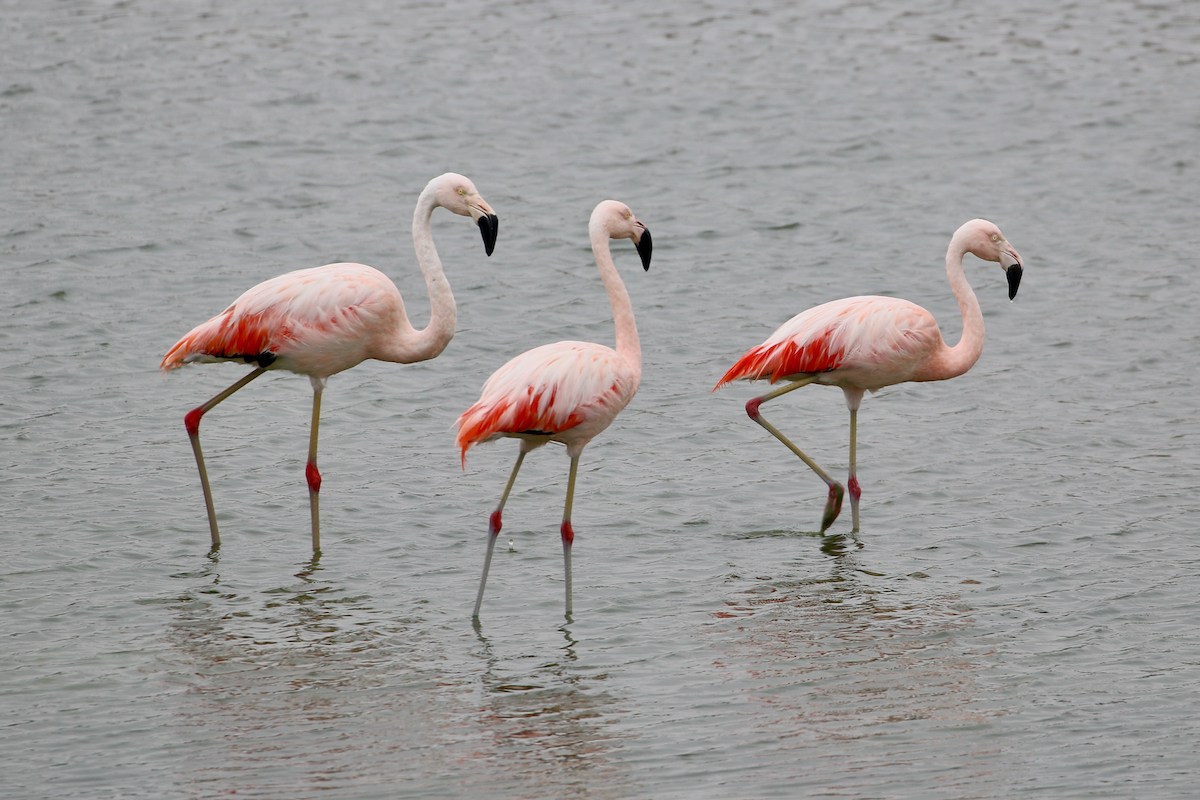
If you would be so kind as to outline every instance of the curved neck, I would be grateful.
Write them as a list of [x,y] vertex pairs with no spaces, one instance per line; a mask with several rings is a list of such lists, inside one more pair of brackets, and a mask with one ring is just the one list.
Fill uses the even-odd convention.
[[588,226],[592,248],[600,275],[608,293],[614,318],[616,333],[616,352],[640,370],[641,364],[640,344],[630,298],[613,262],[611,254],[608,233],[601,224],[593,223]]
[[425,278],[430,298],[431,314],[429,324],[422,330],[414,331],[404,344],[410,362],[434,358],[443,351],[454,335],[457,321],[455,301],[433,242],[431,227],[431,215],[436,206],[434,189],[431,184],[421,193],[414,212],[412,234],[418,263]]
[[951,241],[946,258],[947,276],[952,290],[959,304],[963,320],[963,331],[958,344],[953,347],[944,347],[936,379],[945,379],[958,376],[969,370],[981,355],[985,337],[983,318],[978,301],[965,276],[962,262],[967,249],[956,239]]

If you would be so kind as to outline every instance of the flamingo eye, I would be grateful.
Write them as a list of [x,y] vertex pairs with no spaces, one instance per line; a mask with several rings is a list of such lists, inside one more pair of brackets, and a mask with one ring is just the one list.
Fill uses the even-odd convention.
[[461,187],[457,189],[457,191],[460,196],[464,196],[466,195],[466,191],[465,189]]
[[992,234],[991,238],[993,242],[998,242],[1000,238],[997,234]]

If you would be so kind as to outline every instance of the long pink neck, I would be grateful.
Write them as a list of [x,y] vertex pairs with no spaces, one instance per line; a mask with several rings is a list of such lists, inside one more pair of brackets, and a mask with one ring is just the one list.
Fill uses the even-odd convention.
[[978,301],[965,276],[962,262],[966,251],[963,243],[956,238],[951,241],[946,258],[947,275],[952,290],[959,304],[963,319],[963,330],[959,343],[952,348],[944,345],[925,380],[941,380],[955,377],[968,371],[976,362],[982,353],[985,337],[983,318]]
[[603,224],[593,220],[589,227],[590,238],[598,269],[609,296],[614,318],[616,333],[616,351],[636,369],[640,371],[641,363],[640,343],[630,298],[613,262],[610,249],[608,232]]
[[432,359],[442,352],[453,337],[456,330],[457,316],[455,301],[434,244],[431,229],[431,217],[435,204],[435,190],[428,186],[422,193],[414,210],[413,237],[418,262],[426,281],[431,303],[431,317],[427,327],[417,332],[410,346],[419,356],[417,360]]
[[439,355],[453,338],[456,328],[456,305],[433,241],[431,230],[431,215],[436,206],[435,191],[431,183],[420,195],[414,213],[412,233],[416,256],[426,282],[431,304],[430,322],[423,330],[416,330],[409,321],[401,304],[396,329],[379,343],[372,357],[391,362],[410,363],[431,359]]

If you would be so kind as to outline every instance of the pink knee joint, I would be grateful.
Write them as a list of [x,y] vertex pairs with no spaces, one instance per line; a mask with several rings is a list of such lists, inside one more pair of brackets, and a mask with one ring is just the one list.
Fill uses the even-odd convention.
[[306,477],[308,485],[311,491],[315,493],[319,493],[322,480],[321,476],[314,462],[308,461],[306,468]]

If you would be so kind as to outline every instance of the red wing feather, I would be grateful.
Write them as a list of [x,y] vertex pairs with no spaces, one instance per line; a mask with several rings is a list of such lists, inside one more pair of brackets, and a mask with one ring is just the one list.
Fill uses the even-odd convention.
[[225,312],[194,329],[181,339],[166,355],[160,365],[161,369],[171,369],[183,366],[187,357],[191,355],[203,355],[219,358],[235,359],[278,350],[280,340],[288,338],[288,331],[273,323],[280,315],[276,312],[266,311],[245,315],[236,315],[232,307]]
[[582,424],[614,416],[631,398],[637,387],[637,375],[630,375],[623,359],[609,348],[591,343],[565,341],[533,349],[516,357],[494,373],[485,384],[480,399],[459,417],[456,441],[465,454],[469,447],[499,434],[517,434],[530,432],[561,434]]
[[807,373],[827,372],[838,368],[842,364],[843,352],[831,346],[832,329],[827,329],[820,334],[799,343],[791,338],[778,342],[768,342],[751,349],[730,368],[718,384],[717,388],[737,379],[757,380],[767,376],[772,384],[785,376]]
[[543,393],[534,394],[531,386],[528,395],[517,399],[501,398],[493,404],[477,403],[467,410],[460,418],[457,442],[465,454],[466,448],[485,440],[497,433],[516,433],[535,431],[551,434],[562,432],[578,425],[583,419],[576,413],[571,413],[560,419],[553,411],[555,397],[553,390],[549,398],[544,399]]

